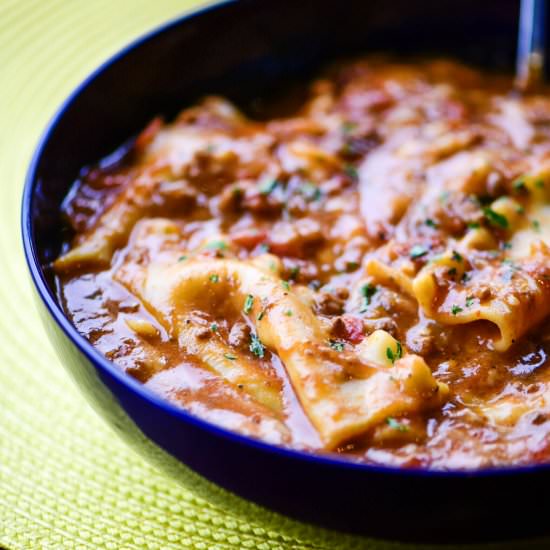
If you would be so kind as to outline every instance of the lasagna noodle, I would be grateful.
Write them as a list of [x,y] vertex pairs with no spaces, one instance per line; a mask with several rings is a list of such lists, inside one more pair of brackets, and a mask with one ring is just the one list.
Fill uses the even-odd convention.
[[490,264],[483,268],[471,272],[471,278],[464,284],[450,284],[437,262],[426,265],[415,278],[413,284],[414,294],[425,314],[443,324],[458,325],[483,320],[493,323],[498,327],[499,336],[492,341],[496,351],[505,351],[525,333],[550,313],[550,250],[542,243],[532,245],[531,254],[522,264],[506,263],[498,265]]
[[[217,338],[197,339],[196,327],[188,320],[195,310],[226,317],[241,316],[247,296],[253,297],[249,318],[260,342],[281,358],[305,412],[318,431],[325,446],[331,448],[370,429],[388,417],[421,411],[439,405],[445,400],[448,390],[444,384],[436,382],[424,360],[418,356],[408,355],[392,363],[381,364],[372,358],[386,356],[387,340],[375,337],[360,344],[350,353],[333,351],[328,344],[329,337],[315,315],[296,293],[286,288],[278,276],[251,263],[230,259],[196,258],[188,261],[159,264],[151,263],[146,267],[136,265],[119,270],[117,278],[139,297],[188,353],[199,357],[225,378],[234,381],[237,373],[242,372],[245,388],[266,406],[278,409],[271,398],[263,394],[261,381],[254,369],[259,360],[240,353],[228,362],[226,344]],[[360,376],[350,376],[346,366],[349,361],[359,364]],[[253,375],[259,384],[250,388]]]

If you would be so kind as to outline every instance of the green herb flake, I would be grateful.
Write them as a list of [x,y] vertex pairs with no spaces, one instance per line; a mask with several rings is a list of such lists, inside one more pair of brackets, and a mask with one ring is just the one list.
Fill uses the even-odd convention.
[[211,331],[215,333],[218,332],[218,327],[217,323],[212,323],[210,327]]
[[218,283],[219,281],[219,275],[217,274],[212,274],[211,276],[210,274],[209,280],[214,283]]
[[185,255],[183,255],[179,257],[177,261],[180,262],[181,262],[187,259],[187,256]]
[[514,190],[517,192],[519,192],[527,189],[526,186],[525,182],[522,178],[515,180],[512,185]]
[[300,271],[300,267],[298,266],[294,266],[290,269],[290,273],[289,278],[293,280],[295,280],[298,278]]
[[258,189],[260,193],[264,195],[268,195],[273,192],[280,182],[276,179],[268,179],[264,181],[259,185]]
[[228,247],[226,243],[226,242],[219,240],[217,241],[212,241],[207,244],[205,248],[211,250],[226,250]]
[[387,347],[386,350],[386,355],[388,359],[392,362],[392,364],[403,356],[403,350],[400,341],[396,342],[396,351],[394,352],[391,347]]
[[537,220],[533,220],[532,222],[532,226],[534,230],[538,233],[540,232],[540,222]]
[[456,262],[462,262],[463,260],[463,259],[462,255],[455,250],[453,250],[452,253],[452,260]]
[[352,179],[356,181],[360,178],[359,177],[358,172],[356,167],[350,164],[346,164],[344,168],[344,172]]
[[480,228],[480,224],[477,222],[470,222],[466,224],[469,229],[476,229]]
[[400,359],[403,355],[402,345],[401,344],[398,340],[397,342],[396,345],[396,359]]
[[284,289],[288,291],[289,289],[290,291],[290,285],[288,281],[283,280],[281,283]]
[[516,209],[516,213],[521,215],[525,213],[525,208],[523,206],[519,205]]
[[447,272],[447,275],[451,277],[452,277],[456,276],[457,272],[457,269],[453,267],[454,268],[450,268]]
[[484,207],[483,212],[487,220],[493,225],[504,229],[508,228],[509,224],[508,225],[508,220],[504,215],[500,214],[489,207]]
[[410,250],[410,256],[412,259],[416,259],[420,258],[424,256],[428,253],[428,251],[424,246],[420,245],[414,245]]
[[299,188],[299,192],[309,201],[316,201],[320,199],[322,195],[321,190],[317,186],[310,182],[304,182]]
[[224,356],[227,359],[233,361],[237,359],[238,358],[234,355],[227,353],[225,353]]
[[344,121],[341,127],[342,131],[344,134],[348,134],[354,131],[357,127],[357,123],[356,123],[349,121]]
[[444,191],[439,195],[438,199],[441,204],[445,204],[447,203],[449,198],[450,198],[450,192],[448,191]]
[[400,422],[398,422],[395,418],[391,417],[387,417],[386,422],[391,428],[396,430],[400,432],[407,432],[409,431],[409,427]]
[[257,316],[257,320],[260,321],[264,318],[266,312],[265,309],[261,311]]
[[[369,283],[368,283],[364,285],[363,285],[360,290],[362,296],[364,300],[364,306],[365,308],[370,305],[371,301],[371,299],[376,292],[377,292],[377,287]],[[361,311],[364,312],[364,309]]]
[[474,301],[474,297],[472,296],[468,296],[465,301],[465,306],[468,307],[468,308],[472,306]]
[[250,351],[255,355],[260,358],[263,358],[265,354],[265,349],[263,345],[259,339],[256,335],[252,334],[251,337],[251,341],[249,347]]
[[429,218],[425,220],[425,225],[427,225],[427,226],[435,229],[438,227],[436,223],[431,219]]
[[245,300],[243,309],[246,314],[250,313],[252,309],[254,301],[254,297],[250,294],[248,294]]
[[265,253],[269,252],[269,244],[265,243],[263,243],[259,245],[258,249],[259,253]]
[[453,315],[457,315],[459,313],[463,311],[463,309],[459,306],[455,304],[453,304],[451,308],[451,312]]
[[284,313],[286,316],[291,317],[293,314],[292,310],[288,309],[290,310],[286,310]]
[[342,352],[344,349],[344,343],[336,340],[329,340],[329,345],[331,348],[332,349],[338,352]]

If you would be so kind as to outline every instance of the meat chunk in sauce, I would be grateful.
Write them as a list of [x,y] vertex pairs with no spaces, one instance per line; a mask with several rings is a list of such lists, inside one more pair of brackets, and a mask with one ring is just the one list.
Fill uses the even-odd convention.
[[212,422],[270,442],[316,452],[339,453],[366,462],[411,467],[463,469],[549,461],[550,455],[550,334],[546,325],[550,309],[550,101],[546,93],[511,97],[512,78],[489,75],[450,61],[421,61],[404,65],[378,58],[367,58],[331,69],[311,87],[309,100],[291,116],[250,120],[226,100],[211,97],[184,111],[170,125],[157,118],[137,137],[131,153],[117,165],[91,167],[76,183],[63,207],[74,236],[54,265],[61,303],[80,332],[118,366],[167,399]]

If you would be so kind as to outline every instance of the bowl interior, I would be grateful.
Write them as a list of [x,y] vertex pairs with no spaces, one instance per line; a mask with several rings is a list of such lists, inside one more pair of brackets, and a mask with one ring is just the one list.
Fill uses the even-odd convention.
[[175,21],[128,47],[98,70],[65,103],[54,120],[40,151],[32,178],[33,189],[31,231],[40,263],[45,266],[57,256],[66,228],[59,214],[59,206],[81,168],[102,158],[144,127],[151,118],[160,114],[169,119],[181,109],[203,95],[213,93],[227,96],[247,112],[257,116],[263,103],[257,98],[272,98],[294,83],[305,81],[330,60],[369,51],[395,52],[404,55],[429,53],[458,57],[467,61],[498,69],[512,69],[519,2],[511,0],[493,3],[464,0],[460,3],[396,0],[390,3],[377,0],[367,2],[347,0],[262,0],[261,7],[253,0],[223,2],[181,22]]
[[[307,81],[324,65],[332,60],[369,51],[397,53],[406,56],[424,54],[455,57],[492,69],[513,70],[519,1],[487,2],[464,0],[460,3],[423,0],[411,1],[351,0],[261,0],[241,0],[224,2],[190,17],[170,23],[128,47],[100,68],[76,90],[60,109],[45,133],[30,170],[24,200],[26,246],[28,257],[49,285],[46,291],[55,299],[55,289],[48,265],[58,254],[68,230],[60,214],[60,205],[81,168],[106,156],[145,126],[150,119],[160,114],[169,119],[200,96],[211,93],[227,96],[252,116],[261,116],[266,105],[288,87]],[[357,481],[350,472],[343,472],[346,482],[351,486]],[[288,509],[288,502],[281,502],[280,509]],[[303,475],[297,472],[295,482]],[[350,526],[356,520],[349,516]]]

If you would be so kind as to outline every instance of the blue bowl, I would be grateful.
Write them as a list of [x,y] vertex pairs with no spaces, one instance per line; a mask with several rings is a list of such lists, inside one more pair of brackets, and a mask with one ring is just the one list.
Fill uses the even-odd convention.
[[65,230],[59,206],[80,168],[103,157],[159,113],[169,117],[204,93],[220,93],[253,110],[257,97],[267,97],[311,75],[331,58],[375,49],[403,54],[430,52],[459,56],[467,61],[498,68],[512,67],[518,7],[512,0],[497,3],[465,0],[459,3],[395,0],[390,3],[380,1],[322,0],[242,0],[213,5],[169,23],[126,48],[93,73],[63,104],[41,139],[28,172],[23,198],[22,225],[24,248],[43,322],[61,359],[92,404],[116,430],[151,459],[169,470],[173,475],[213,498],[216,492],[206,479],[244,498],[291,517],[338,530],[403,540],[442,541],[471,541],[536,535],[550,532],[545,487],[550,480],[549,465],[468,472],[441,472],[377,467],[328,456],[316,456],[263,443],[214,426],[157,397],[102,356],[73,328],[56,299],[49,263],[58,255]]

